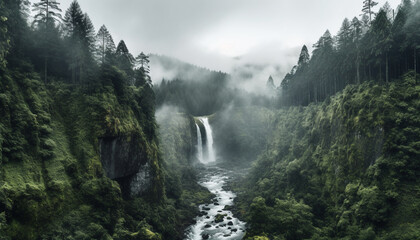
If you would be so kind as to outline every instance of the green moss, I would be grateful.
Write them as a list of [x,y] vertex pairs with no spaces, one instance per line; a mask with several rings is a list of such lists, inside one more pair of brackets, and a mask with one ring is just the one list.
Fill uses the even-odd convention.
[[[0,167],[0,234],[15,239],[50,239],[59,237],[61,239],[110,239],[118,224],[118,219],[130,219],[123,225],[119,225],[121,231],[129,235],[138,231],[134,226],[146,216],[139,215],[135,220],[127,213],[118,183],[105,177],[101,165],[98,146],[98,138],[106,136],[135,136],[139,138],[141,146],[145,151],[152,167],[153,187],[144,204],[151,205],[150,200],[154,202],[163,202],[165,198],[163,173],[155,129],[156,125],[152,112],[153,108],[141,102],[146,95],[147,89],[126,87],[124,96],[118,96],[112,87],[103,87],[87,94],[85,87],[54,82],[46,87],[35,74],[12,72],[1,73],[0,94]],[[175,221],[168,220],[166,225],[173,225]],[[161,225],[157,220],[152,225]]]

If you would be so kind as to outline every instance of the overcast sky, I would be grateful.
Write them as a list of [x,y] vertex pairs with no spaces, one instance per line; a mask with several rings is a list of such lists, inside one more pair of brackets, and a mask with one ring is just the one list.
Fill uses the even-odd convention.
[[[363,0],[79,0],[82,10],[90,16],[97,31],[101,25],[105,24],[112,35],[116,44],[123,38],[132,53],[136,55],[141,52],[167,55],[197,65],[216,70],[230,72],[237,62],[232,58],[241,57],[240,64],[249,62],[259,64],[276,64],[288,69],[297,59],[301,46],[306,43],[310,47],[328,29],[335,35],[345,17],[352,18],[360,14]],[[63,15],[72,0],[58,0],[63,10]],[[389,0],[391,7],[395,9],[402,0]],[[384,4],[386,0],[378,0],[380,7]]]

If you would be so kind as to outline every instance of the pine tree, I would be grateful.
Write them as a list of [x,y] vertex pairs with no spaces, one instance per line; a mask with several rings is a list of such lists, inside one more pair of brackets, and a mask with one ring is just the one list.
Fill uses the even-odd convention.
[[118,59],[123,61],[123,64],[127,64],[128,65],[132,68],[135,62],[135,60],[131,53],[129,51],[124,41],[122,40],[121,40],[118,45],[116,50],[116,54]]
[[38,12],[34,17],[34,23],[37,24],[44,24],[48,26],[49,21],[54,22],[60,22],[62,17],[60,13],[62,11],[59,7],[60,3],[56,2],[56,0],[40,0],[40,2],[36,3],[33,4],[33,9],[32,11]]
[[354,17],[351,24],[351,34],[353,45],[355,46],[356,56],[355,62],[356,68],[356,83],[359,84],[361,83],[360,70],[361,57],[360,48],[360,41],[362,38],[362,32],[363,32],[361,23],[357,17]]
[[6,67],[6,63],[7,63],[6,59],[5,59],[9,49],[10,45],[10,38],[8,34],[8,29],[6,24],[5,24],[8,19],[7,16],[6,9],[4,5],[4,2],[0,2],[0,24],[1,22],[0,29],[0,68],[2,68]]
[[121,40],[118,45],[116,51],[117,64],[120,69],[124,71],[129,79],[130,84],[134,84],[135,79],[134,75],[134,71],[133,69],[135,64],[135,60],[133,56],[129,51],[124,41],[122,40]]
[[107,29],[105,25],[103,25],[99,30],[96,36],[96,46],[97,44],[96,50],[98,57],[99,55],[100,60],[104,65],[106,57],[108,55],[115,54],[116,50],[115,44],[111,35]]
[[139,67],[139,71],[141,76],[147,84],[151,85],[151,79],[149,75],[150,72],[149,61],[150,63],[149,56],[148,56],[142,52],[137,56],[136,60]]
[[66,12],[64,20],[64,25],[65,35],[70,49],[69,55],[70,69],[72,73],[72,79],[73,83],[78,82],[84,79],[84,75],[88,70],[87,66],[92,62],[92,52],[94,51],[95,35],[95,31],[92,23],[88,15],[83,13],[78,2],[74,0],[71,4],[69,8]]
[[420,49],[420,1],[416,1],[411,10],[409,13],[407,21],[404,27],[405,32],[407,36],[407,43],[404,43],[412,50],[413,54],[413,69],[415,74],[416,82],[417,80],[417,64],[418,66],[417,57],[417,49]]
[[369,22],[372,22],[372,15],[376,15],[375,14],[372,9],[374,7],[378,4],[378,3],[373,0],[364,0],[363,5],[363,7],[362,12],[363,12],[369,16]]
[[60,3],[59,3],[54,0],[42,0],[39,2],[33,4],[33,11],[38,12],[34,17],[34,21],[33,24],[37,25],[41,31],[44,37],[45,49],[44,48],[45,59],[44,68],[45,74],[45,78],[44,80],[46,84],[48,80],[48,63],[49,51],[51,47],[50,40],[52,37],[51,35],[55,27],[55,23],[61,21],[62,17],[60,13],[62,10],[58,7]]
[[388,63],[389,63],[388,54],[391,47],[391,40],[390,36],[391,24],[387,16],[385,11],[381,9],[372,24],[372,41],[373,41],[371,50],[374,57],[376,61],[375,62],[376,65],[379,65],[379,80],[382,81],[382,73],[383,59],[385,56],[386,78],[386,82],[390,81],[388,80],[389,76],[388,72],[389,68]]
[[307,45],[304,45],[301,50],[301,51],[298,62],[298,68],[300,68],[304,66],[309,63],[310,57],[308,50],[306,46]]
[[352,36],[351,27],[352,27],[348,19],[346,18],[345,18],[338,34],[337,44],[339,49],[345,49],[349,47],[349,46],[352,42]]
[[381,10],[383,10],[386,14],[387,18],[392,22],[394,19],[394,14],[393,10],[390,5],[388,1],[387,0],[383,6],[382,6]]

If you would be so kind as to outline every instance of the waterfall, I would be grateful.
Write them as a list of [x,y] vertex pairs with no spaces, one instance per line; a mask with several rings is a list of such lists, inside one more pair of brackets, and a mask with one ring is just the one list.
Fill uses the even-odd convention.
[[197,123],[196,122],[197,134],[197,157],[201,163],[202,161],[203,163],[203,151],[202,140],[201,131]]
[[216,155],[213,144],[213,135],[212,130],[207,117],[199,117],[198,120],[203,124],[206,134],[206,143],[204,147],[201,138],[201,131],[198,125],[196,123],[197,127],[197,136],[198,140],[197,141],[197,145],[198,157],[199,161],[205,164],[211,163],[216,161]]

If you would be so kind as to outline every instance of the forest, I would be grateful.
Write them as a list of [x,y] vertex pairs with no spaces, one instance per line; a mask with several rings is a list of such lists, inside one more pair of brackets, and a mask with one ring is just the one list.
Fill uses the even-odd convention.
[[280,105],[307,105],[312,102],[321,102],[329,97],[342,90],[348,85],[372,81],[382,84],[394,81],[410,70],[418,71],[418,53],[420,34],[419,29],[420,19],[418,14],[420,6],[419,1],[403,0],[397,9],[392,9],[387,2],[377,13],[370,10],[378,3],[374,1],[365,1],[362,18],[344,19],[338,34],[334,36],[327,30],[313,46],[312,57],[309,53],[307,46],[303,46],[297,63],[281,82],[281,98]]
[[[77,0],[73,0],[66,10],[56,0],[0,0],[0,240],[23,239],[106,239],[185,240],[215,239],[275,240],[322,239],[363,240],[420,239],[420,86],[419,82],[420,14],[420,0],[403,0],[394,10],[388,2],[381,6],[374,0],[360,0],[360,14],[352,19],[345,18],[336,36],[327,30],[311,48],[302,47],[296,64],[276,87],[272,75],[256,82],[266,88],[263,92],[240,86],[247,79],[253,79],[255,72],[244,72],[239,80],[231,73],[191,64],[166,55],[150,54],[147,48],[132,55],[124,39],[116,43],[106,25],[95,25]],[[215,150],[215,162],[204,161],[209,152]],[[156,78],[158,72],[170,77]]]

